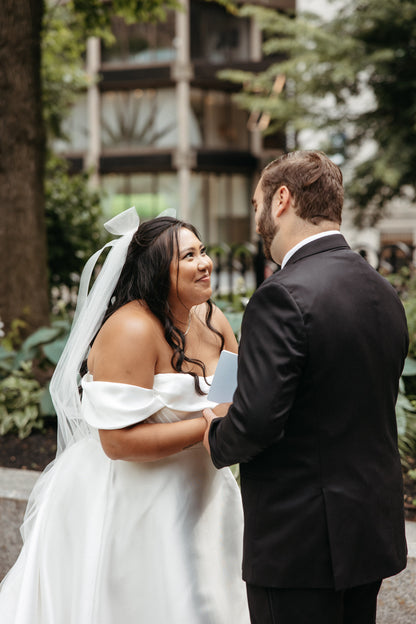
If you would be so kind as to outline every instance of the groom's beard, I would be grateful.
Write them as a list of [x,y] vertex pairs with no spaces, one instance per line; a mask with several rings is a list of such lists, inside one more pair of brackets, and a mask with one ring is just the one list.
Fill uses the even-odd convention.
[[263,249],[266,259],[272,260],[271,253],[271,245],[275,236],[279,229],[279,227],[273,220],[271,216],[271,206],[269,209],[263,210],[258,225],[258,231],[260,235],[263,240]]

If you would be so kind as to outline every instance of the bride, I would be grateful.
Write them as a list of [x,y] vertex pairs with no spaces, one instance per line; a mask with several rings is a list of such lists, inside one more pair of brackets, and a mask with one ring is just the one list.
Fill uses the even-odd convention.
[[[212,263],[193,226],[171,217],[160,217],[137,226],[137,214],[133,208],[105,224],[108,230],[123,235],[108,245],[113,246],[88,296],[88,283],[100,250],[84,269],[75,321],[69,339],[50,386],[58,417],[58,451],[56,460],[43,472],[30,498],[22,530],[24,545],[17,561],[0,586],[0,622],[12,624],[248,624],[249,618],[241,569],[243,520],[239,489],[228,467],[217,472],[201,444],[206,426],[201,410],[213,405],[206,396],[222,348],[236,352],[237,343],[225,316],[210,301]],[[86,359],[87,367],[80,381],[79,372]]]

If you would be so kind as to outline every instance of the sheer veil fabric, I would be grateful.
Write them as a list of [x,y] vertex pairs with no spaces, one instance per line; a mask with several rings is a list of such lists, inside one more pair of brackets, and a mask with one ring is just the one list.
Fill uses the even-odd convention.
[[[104,227],[111,233],[120,237],[111,241],[91,257],[86,264],[81,277],[76,311],[70,335],[64,350],[56,368],[50,384],[50,390],[58,420],[58,455],[69,445],[90,433],[87,423],[81,418],[81,404],[79,390],[79,370],[87,355],[89,346],[100,326],[109,302],[109,297],[117,284],[131,239],[139,224],[139,219],[136,209],[132,207],[105,223]],[[112,247],[89,294],[88,290],[91,276],[98,259],[106,247]]]

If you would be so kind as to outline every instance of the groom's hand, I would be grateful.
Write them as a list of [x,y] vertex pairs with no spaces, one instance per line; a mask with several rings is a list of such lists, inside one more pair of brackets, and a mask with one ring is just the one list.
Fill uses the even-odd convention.
[[211,423],[214,418],[223,417],[226,415],[231,404],[232,403],[220,403],[214,409],[207,408],[203,410],[203,415],[207,423],[207,425],[204,436],[203,443],[208,453],[210,454],[210,448],[208,439],[209,431]]
[[[219,403],[215,408],[209,409],[211,408],[206,408],[203,412],[204,416],[209,423],[210,423],[213,418],[224,417],[227,413],[232,403],[230,402],[226,402],[228,403]],[[210,416],[205,415],[210,413]]]

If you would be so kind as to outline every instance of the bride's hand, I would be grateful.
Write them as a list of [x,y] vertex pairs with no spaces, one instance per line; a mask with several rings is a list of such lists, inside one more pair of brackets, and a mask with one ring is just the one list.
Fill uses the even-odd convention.
[[210,455],[209,436],[209,431],[211,423],[214,418],[220,417],[224,417],[227,413],[231,403],[220,403],[214,409],[207,408],[203,410],[203,415],[207,423],[206,431],[205,432],[203,442],[204,446]]

